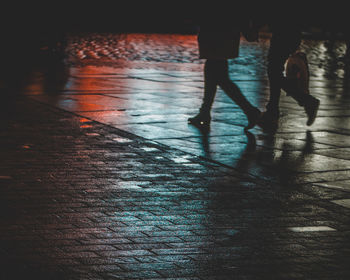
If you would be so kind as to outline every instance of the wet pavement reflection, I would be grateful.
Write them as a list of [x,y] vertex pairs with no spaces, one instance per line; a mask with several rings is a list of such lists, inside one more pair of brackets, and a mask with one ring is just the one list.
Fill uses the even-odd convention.
[[[272,135],[257,127],[245,133],[246,118],[236,105],[219,89],[214,103],[211,128],[205,132],[187,124],[187,118],[198,112],[203,92],[203,61],[198,59],[195,35],[157,34],[70,34],[65,60],[45,63],[31,69],[19,89],[28,99],[13,103],[17,109],[7,121],[8,131],[0,131],[4,157],[0,178],[5,187],[0,189],[0,230],[0,252],[9,258],[2,261],[10,265],[4,272],[11,273],[19,265],[26,274],[31,266],[43,269],[43,279],[55,274],[66,279],[225,279],[267,279],[325,279],[347,279],[349,250],[350,141],[350,108],[347,53],[345,42],[304,39],[301,45],[308,56],[312,73],[310,87],[312,94],[321,100],[319,115],[312,127],[307,127],[305,114],[290,97],[283,95],[281,99],[282,116],[278,130]],[[229,62],[230,76],[254,106],[263,109],[268,97],[268,84],[266,74],[266,60],[269,38],[261,38],[259,43],[242,42],[239,58]]]
[[[96,34],[72,35],[68,40],[67,51],[68,55],[67,64],[70,73],[57,99],[52,99],[48,96],[52,89],[45,89],[44,84],[50,76],[42,72],[42,85],[35,81],[28,92],[35,99],[78,114],[84,117],[104,123],[143,137],[199,156],[203,156],[210,159],[235,168],[241,165],[241,160],[248,161],[243,155],[249,145],[249,137],[242,132],[247,120],[242,112],[219,90],[213,108],[213,121],[209,132],[204,135],[201,131],[187,124],[187,118],[195,114],[201,102],[203,87],[202,67],[204,62],[198,58],[196,36],[192,35],[160,34]],[[264,140],[267,136],[258,127],[251,131],[258,138],[256,142],[257,148],[268,148],[277,157],[281,157],[285,163],[286,156],[292,160],[287,170],[299,172],[323,172],[329,170],[348,170],[347,160],[331,156],[336,148],[348,148],[346,138],[350,130],[348,119],[349,113],[348,87],[346,78],[348,65],[346,42],[304,39],[300,48],[307,53],[310,65],[311,75],[310,87],[312,94],[321,100],[321,106],[316,123],[311,127],[305,127],[305,113],[288,97],[283,95],[281,102],[282,119],[273,144],[265,144]],[[230,77],[237,84],[253,105],[263,109],[268,96],[268,86],[266,74],[266,56],[269,43],[269,38],[261,38],[259,43],[250,43],[242,40],[239,58],[230,61]],[[305,163],[301,165],[296,162],[302,152],[303,147],[308,145],[308,137],[303,136],[306,132],[317,137],[312,156],[304,157]],[[264,171],[258,172],[252,166],[251,172],[258,176],[264,176]],[[289,155],[280,154],[287,150]],[[258,163],[262,166],[267,163]]]

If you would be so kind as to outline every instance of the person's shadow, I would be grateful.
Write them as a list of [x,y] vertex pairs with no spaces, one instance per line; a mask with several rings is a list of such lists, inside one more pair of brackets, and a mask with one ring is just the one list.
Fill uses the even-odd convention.
[[42,65],[41,71],[43,86],[43,92],[50,96],[56,96],[62,93],[62,91],[65,87],[68,81],[70,73],[70,68],[60,56],[56,57],[57,56],[51,56],[46,63]]
[[0,93],[2,98],[2,102],[0,102],[0,115],[2,120],[11,119],[16,115],[16,101],[29,95],[47,95],[55,99],[62,93],[69,78],[69,67],[61,56],[46,53],[29,52],[27,56],[14,61],[4,60],[2,65],[0,67]]
[[196,130],[197,134],[200,136],[199,139],[199,143],[201,151],[202,151],[203,157],[210,159],[211,159],[211,153],[209,141],[210,131],[210,126],[208,127],[199,127],[191,126],[192,129]]
[[[255,152],[256,148],[256,140],[254,134],[248,131],[243,131],[247,139],[245,143],[240,143],[240,145],[245,145],[240,152],[240,157],[237,162],[237,154],[235,153],[232,158],[231,164],[221,162],[214,153],[219,152],[212,147],[216,145],[210,142],[211,137],[210,136],[210,127],[204,127],[200,128],[191,126],[191,128],[196,130],[196,133],[200,136],[198,141],[200,150],[201,157],[211,161],[218,162],[224,165],[229,165],[236,168],[241,169],[248,169],[250,155]],[[220,152],[223,152],[227,155],[230,151],[228,147],[224,152],[222,146]],[[231,145],[228,142],[227,145]]]
[[[305,160],[306,156],[312,154],[314,147],[314,139],[311,131],[307,130],[304,139],[285,139],[276,134],[267,133],[258,135],[258,141],[253,133],[245,130],[245,135],[247,139],[245,146],[240,155],[237,161],[237,154],[232,155],[232,160],[229,165],[235,170],[241,173],[248,173],[252,175],[278,182],[292,182],[296,180],[299,172],[302,167]],[[210,127],[203,129],[198,129],[200,136],[200,147],[204,158],[220,162],[220,159],[216,159],[212,157],[212,151],[210,141]],[[226,160],[225,165],[228,165]]]
[[[249,140],[245,150],[240,159],[234,167],[241,172],[246,172],[258,177],[277,182],[290,184],[298,180],[298,173],[304,171],[302,170],[306,157],[312,153],[314,149],[314,139],[311,131],[306,131],[305,138],[296,140],[294,139],[285,139],[281,138],[277,135],[273,134],[264,135],[261,141],[256,142],[255,137],[252,133],[247,136]],[[305,141],[303,145],[301,145],[301,141]]]
[[[308,154],[313,153],[313,137],[311,131],[305,133],[304,145],[299,141],[294,147],[292,140],[273,135],[264,136],[260,134],[256,136],[248,131],[246,135],[248,140],[246,148],[239,161],[232,170],[229,177],[225,176],[219,177],[209,182],[208,188],[211,194],[206,202],[207,208],[211,210],[207,212],[205,221],[211,221],[207,228],[205,223],[203,227],[215,242],[215,246],[210,252],[209,256],[202,265],[206,267],[213,267],[222,273],[229,275],[237,268],[236,264],[243,260],[250,263],[258,263],[267,258],[278,260],[283,263],[291,256],[297,256],[299,252],[289,251],[288,256],[283,252],[289,248],[291,242],[282,242],[280,233],[297,222],[290,219],[293,212],[299,209],[302,198],[296,197],[298,185],[289,180],[293,178],[289,166],[295,166],[303,163]],[[272,271],[276,275],[281,275],[293,269],[287,265],[278,268],[274,263],[264,262],[264,270],[268,265],[268,271]],[[216,248],[223,249],[225,253],[219,263],[217,259]],[[292,240],[286,233],[283,240]],[[292,151],[299,151],[299,156],[295,156]],[[251,273],[258,273],[258,269]],[[248,177],[247,173],[254,175]]]

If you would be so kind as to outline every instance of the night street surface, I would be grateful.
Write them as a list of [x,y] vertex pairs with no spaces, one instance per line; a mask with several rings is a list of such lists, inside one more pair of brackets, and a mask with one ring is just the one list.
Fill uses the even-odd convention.
[[[198,59],[196,35],[125,33],[68,33],[65,59],[61,61],[44,53],[42,59],[35,59],[2,68],[1,90],[0,207],[0,279],[275,279],[350,279],[350,95],[349,82],[350,60],[346,45],[342,40],[331,41],[305,38],[300,47],[308,56],[311,71],[310,93],[322,101],[316,122],[308,128],[304,110],[283,92],[280,104],[282,116],[276,134],[265,133],[259,126],[244,134],[246,122],[243,112],[219,89],[212,109],[212,124],[207,134],[186,123],[187,119],[198,112],[203,92],[203,60]],[[269,87],[266,74],[266,61],[269,39],[263,36],[258,43],[249,43],[242,38],[239,58],[229,61],[231,78],[253,104],[263,111],[268,98]]]

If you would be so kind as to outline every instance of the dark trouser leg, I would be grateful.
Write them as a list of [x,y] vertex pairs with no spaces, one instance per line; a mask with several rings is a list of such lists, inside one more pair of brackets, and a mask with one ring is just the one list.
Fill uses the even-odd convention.
[[295,81],[291,81],[283,77],[282,84],[282,89],[290,96],[294,99],[295,99],[299,106],[304,106],[312,97],[311,95],[300,91],[297,89],[295,87],[296,82]]
[[228,64],[226,60],[225,60],[217,62],[216,76],[217,74],[217,83],[221,88],[227,95],[229,97],[242,109],[244,113],[249,114],[255,107],[251,105],[251,104],[245,97],[237,85],[230,80],[228,73]]
[[200,110],[201,113],[209,115],[211,110],[212,104],[213,104],[217,89],[216,72],[216,60],[211,60],[207,59],[204,66],[204,95],[202,103]]
[[243,111],[246,115],[248,119],[248,125],[244,128],[247,130],[255,126],[259,118],[261,113],[256,107],[252,106],[242,93],[238,87],[229,79],[228,70],[228,65],[227,60],[207,60],[205,64],[204,75],[205,81],[205,85],[203,101],[200,111],[198,115],[194,117],[189,119],[189,123],[201,127],[208,126],[210,121],[210,112],[214,99],[218,84],[223,90]]
[[211,118],[210,113],[214,99],[216,94],[217,86],[217,65],[216,60],[207,59],[204,66],[204,94],[201,107],[199,113],[195,116],[188,119],[188,122],[191,124],[201,128],[208,128],[210,124]]
[[247,127],[245,125],[245,130],[253,128],[256,124],[260,118],[261,112],[248,101],[243,94],[237,85],[230,80],[228,73],[228,65],[227,61],[221,61],[220,66],[217,70],[218,78],[217,77],[218,84],[227,95],[241,108],[247,117],[248,121]]
[[270,96],[269,101],[267,107],[267,111],[274,112],[278,112],[281,89],[287,86],[285,77],[283,73],[284,71],[284,66],[286,61],[291,54],[296,51],[300,44],[301,40],[301,35],[299,31],[291,31],[281,34],[273,34],[270,42],[270,46],[268,54],[268,74],[270,89]]

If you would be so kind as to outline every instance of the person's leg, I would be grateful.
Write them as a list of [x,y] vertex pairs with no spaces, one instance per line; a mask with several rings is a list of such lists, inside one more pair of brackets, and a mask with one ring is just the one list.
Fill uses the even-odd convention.
[[[299,66],[293,65],[287,67],[287,77],[283,81],[283,90],[290,96],[295,99],[299,106],[303,107],[306,113],[308,118],[306,123],[308,126],[312,125],[316,118],[320,102],[317,98],[313,97],[309,92],[308,83],[309,85],[309,72],[307,59],[305,54],[299,52],[296,57],[297,59],[301,59],[304,66],[304,68],[299,62]],[[298,74],[302,76],[297,79]],[[298,66],[302,67],[300,70]]]
[[301,41],[301,31],[291,29],[286,32],[272,35],[268,56],[268,73],[270,88],[270,99],[267,106],[267,110],[264,114],[262,121],[264,124],[269,123],[276,126],[279,115],[279,102],[281,90],[282,89],[290,96],[297,101],[298,104],[304,108],[308,118],[307,125],[311,125],[315,120],[319,106],[319,100],[307,93],[298,91],[295,85],[293,85],[293,81],[289,81],[284,75],[284,66],[289,56],[295,52],[299,48]]
[[204,114],[210,115],[210,112],[213,104],[217,89],[217,77],[216,79],[217,66],[218,64],[216,60],[213,60],[207,59],[204,66],[204,94],[200,111]]
[[279,116],[279,104],[281,92],[281,89],[287,87],[287,83],[286,79],[284,75],[285,66],[284,66],[289,56],[297,50],[300,44],[301,40],[301,33],[298,31],[292,31],[290,30],[285,32],[273,33],[270,42],[270,46],[268,52],[268,57],[267,71],[269,83],[270,91],[269,90],[270,95],[266,109],[261,119],[260,125],[266,128],[276,129],[277,127]]
[[217,68],[217,78],[218,84],[225,93],[239,106],[246,115],[248,119],[248,124],[245,129],[249,129],[254,127],[260,117],[261,112],[248,101],[241,91],[237,85],[230,80],[228,72],[228,64],[226,60],[218,62]]
[[299,106],[303,107],[307,103],[311,96],[312,95],[307,92],[303,92],[297,85],[298,81],[297,81],[293,79],[288,79],[284,78],[283,83],[282,89],[286,92],[288,96],[290,96],[297,102]]
[[288,58],[298,47],[300,43],[300,39],[297,38],[296,35],[284,34],[273,34],[270,43],[268,54],[268,61],[267,70],[269,82],[270,90],[270,95],[269,100],[267,106],[267,111],[275,114],[278,119],[279,108],[279,104],[281,89],[286,86],[286,83],[284,73],[284,66]]
[[213,104],[217,89],[217,82],[216,77],[217,69],[216,71],[217,64],[216,60],[206,59],[204,66],[204,94],[201,106],[198,114],[195,116],[188,119],[188,122],[196,126],[209,126],[211,119],[210,112]]

